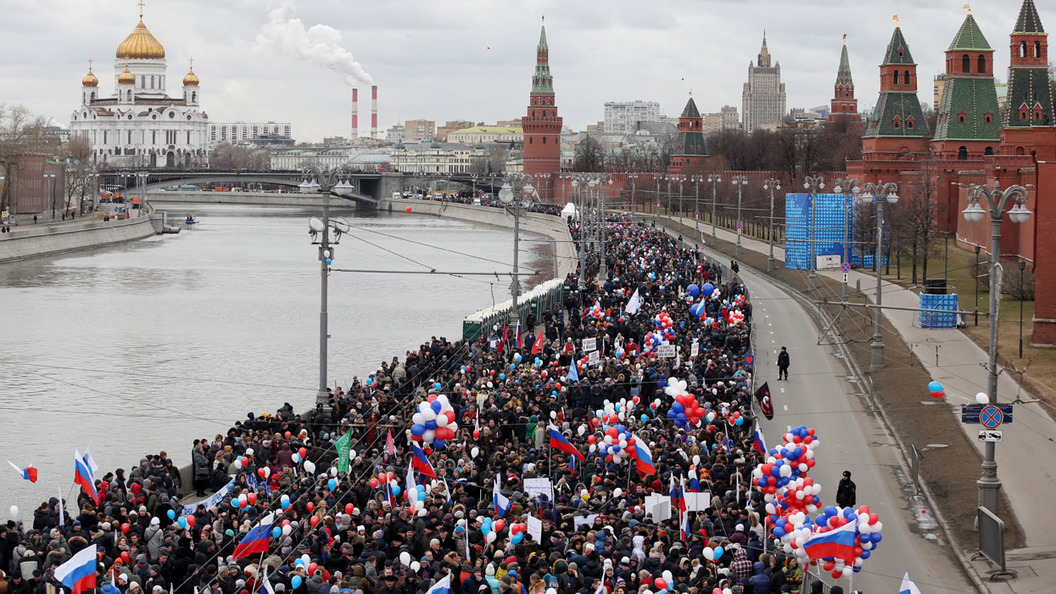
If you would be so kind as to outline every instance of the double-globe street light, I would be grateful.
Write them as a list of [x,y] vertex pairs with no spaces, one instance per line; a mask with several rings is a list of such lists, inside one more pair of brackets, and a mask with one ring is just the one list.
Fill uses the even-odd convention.
[[707,182],[712,184],[713,190],[713,195],[711,205],[711,228],[712,226],[711,235],[712,239],[716,239],[716,224],[717,184],[722,182],[721,176],[717,174],[707,176]]
[[745,176],[735,176],[731,179],[731,183],[737,186],[738,194],[737,204],[736,243],[736,248],[735,252],[737,257],[740,257],[742,245],[742,229],[743,225],[742,218],[742,191],[744,186],[748,184],[748,178]]
[[695,234],[696,233],[695,241],[700,241],[700,233],[699,224],[700,220],[699,199],[699,184],[705,179],[703,175],[700,174],[690,175],[689,179],[694,185],[695,189],[694,208]]
[[808,289],[813,291],[816,286],[817,279],[816,268],[817,211],[817,189],[824,189],[825,185],[823,176],[805,176],[804,188],[811,191],[811,216],[810,239],[810,256],[808,282]]
[[519,278],[519,227],[520,217],[524,202],[538,197],[537,191],[532,182],[534,181],[532,175],[523,173],[510,173],[506,178],[499,192],[499,199],[506,208],[512,208],[512,213],[514,217],[514,232],[513,277],[510,287],[512,301],[511,316],[515,317],[515,325],[520,323],[519,298],[521,290]]
[[[849,229],[850,219],[850,197],[860,185],[860,181],[856,178],[847,179],[843,178],[838,178],[834,190],[836,193],[844,195],[845,202],[844,207],[843,236],[843,254],[841,263],[846,263],[849,267],[849,246],[851,234]],[[848,273],[843,273],[842,301],[846,302],[848,298]]]
[[876,267],[876,287],[874,325],[874,331],[871,342],[871,360],[870,371],[875,372],[884,367],[884,348],[881,325],[882,313],[881,261],[883,238],[884,201],[894,206],[899,199],[897,192],[898,185],[894,182],[885,183],[881,182],[875,183],[870,182],[860,186],[853,186],[852,191],[856,196],[856,201],[863,202],[874,201],[877,209],[877,232],[875,254],[874,258]]
[[[329,198],[332,191],[353,188],[343,177],[348,173],[342,168],[331,168],[309,167],[302,170],[305,180],[299,186],[300,190],[307,193],[318,192],[322,193],[322,218],[310,218],[309,223],[309,233],[312,238],[312,244],[318,245],[318,258],[320,262],[321,278],[319,356],[319,388],[316,398],[317,407],[321,406],[324,411],[329,411],[330,407],[327,389],[328,323],[328,277],[334,254],[334,245],[338,244],[342,233],[347,233],[350,227],[345,219],[330,219]],[[332,242],[330,236],[331,229],[335,232]]]
[[763,189],[769,191],[770,201],[770,211],[769,230],[768,234],[769,238],[769,251],[767,268],[767,272],[771,272],[775,269],[774,246],[774,218],[775,196],[775,190],[781,190],[780,181],[776,178],[768,178],[764,180]]
[[[989,345],[987,399],[990,405],[997,404],[997,353],[999,303],[998,282],[1001,277],[1000,250],[1001,224],[1010,200],[1013,206],[1007,212],[1010,221],[1019,224],[1027,222],[1032,214],[1026,206],[1028,191],[1024,186],[1014,185],[1002,190],[999,182],[995,182],[994,188],[990,189],[984,185],[973,185],[968,188],[967,207],[961,212],[968,223],[980,223],[987,214],[990,218],[991,244],[989,275]],[[998,498],[1001,482],[998,477],[995,455],[995,443],[987,441],[985,445],[985,456],[982,465],[982,475],[978,482],[978,505],[993,512],[997,512]],[[984,200],[986,205],[985,210],[981,204]]]

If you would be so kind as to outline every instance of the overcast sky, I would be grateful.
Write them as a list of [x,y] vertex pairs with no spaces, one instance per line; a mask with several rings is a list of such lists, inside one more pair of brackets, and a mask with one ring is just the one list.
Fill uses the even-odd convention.
[[[827,105],[832,95],[843,35],[846,31],[859,106],[867,110],[877,101],[878,68],[898,15],[921,77],[920,99],[931,102],[931,78],[943,70],[943,53],[966,15],[963,0],[894,0],[883,2],[820,0],[605,0],[384,0],[369,2],[332,0],[146,0],[144,22],[167,50],[170,95],[180,95],[179,83],[192,56],[201,82],[202,105],[214,122],[289,120],[299,141],[319,141],[325,136],[350,134],[350,80],[360,79],[360,134],[369,133],[369,78],[379,84],[379,128],[409,119],[494,121],[521,117],[526,111],[540,23],[545,14],[557,103],[566,125],[578,130],[603,118],[604,101],[641,99],[660,102],[663,114],[678,115],[691,89],[702,112],[715,112],[726,104],[740,108],[747,67],[758,53],[764,28],[773,59],[781,63],[788,108]],[[24,105],[66,127],[79,101],[80,81],[93,57],[103,94],[113,92],[114,50],[136,25],[138,8],[134,0],[0,0],[0,102]],[[1008,39],[1022,0],[990,0],[973,5],[974,15],[995,52],[998,78],[1007,79]],[[1056,12],[1050,2],[1038,2],[1041,19],[1050,29],[1056,27]]]

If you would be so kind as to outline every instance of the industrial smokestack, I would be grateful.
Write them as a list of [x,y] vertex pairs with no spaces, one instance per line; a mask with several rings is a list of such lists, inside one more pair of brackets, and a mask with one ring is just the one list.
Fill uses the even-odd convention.
[[373,85],[371,88],[372,97],[371,110],[371,139],[377,139],[378,131],[377,108],[377,85]]
[[358,137],[358,88],[353,88],[352,91],[351,125],[351,139],[355,141]]

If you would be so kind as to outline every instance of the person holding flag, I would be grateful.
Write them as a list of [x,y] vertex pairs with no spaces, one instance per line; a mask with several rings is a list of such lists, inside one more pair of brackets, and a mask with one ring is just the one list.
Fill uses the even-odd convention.
[[74,482],[81,487],[81,490],[92,499],[98,506],[102,498],[95,485],[94,473],[98,468],[88,451],[82,456],[78,450],[75,450],[75,477]]
[[420,474],[430,479],[437,480],[437,476],[435,470],[423,450],[415,444],[412,447],[411,466]]
[[549,425],[549,441],[551,449],[556,449],[567,454],[580,461],[584,461],[585,457],[580,453],[578,449],[573,446],[555,426]]

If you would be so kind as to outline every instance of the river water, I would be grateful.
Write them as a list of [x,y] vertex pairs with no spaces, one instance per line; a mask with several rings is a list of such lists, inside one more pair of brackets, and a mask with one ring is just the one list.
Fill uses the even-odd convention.
[[[45,497],[73,493],[74,448],[89,448],[104,472],[134,466],[142,455],[165,450],[178,466],[189,464],[192,440],[221,433],[249,412],[272,412],[288,401],[299,411],[310,408],[317,393],[320,279],[317,247],[310,244],[306,219],[318,212],[297,208],[220,206],[164,207],[178,219],[193,211],[202,222],[176,235],[159,236],[121,246],[0,266],[0,437],[0,465],[7,459],[40,469],[37,485],[21,480],[12,468],[0,469],[0,518],[7,519],[10,505],[17,505],[24,520]],[[508,298],[509,278],[333,272],[329,279],[329,379],[342,386],[434,336],[458,340],[463,316]],[[512,270],[512,231],[435,218],[335,210],[334,216],[347,216],[354,229],[337,245],[333,267],[375,270],[426,270],[484,272]],[[521,266],[553,273],[549,254],[539,249],[522,251]]]

